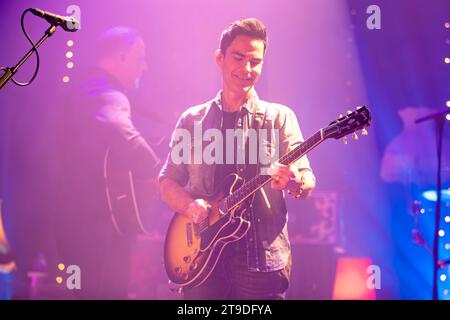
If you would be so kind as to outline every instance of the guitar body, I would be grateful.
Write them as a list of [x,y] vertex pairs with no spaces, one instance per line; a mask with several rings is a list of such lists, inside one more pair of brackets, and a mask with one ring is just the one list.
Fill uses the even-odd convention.
[[118,234],[130,236],[141,234],[150,234],[154,228],[155,222],[155,213],[160,211],[160,204],[157,179],[136,179],[133,171],[123,164],[117,156],[109,148],[104,157],[104,173],[106,197],[113,225]]
[[208,219],[199,224],[195,224],[187,217],[179,213],[175,213],[167,232],[164,251],[165,259],[165,269],[170,280],[175,284],[184,287],[193,287],[201,285],[211,274],[218,262],[223,250],[229,243],[234,242],[244,237],[250,227],[250,222],[243,218],[246,208],[238,207],[227,213],[222,210],[220,201],[229,195],[243,184],[243,179],[236,174],[232,174],[226,178],[222,188],[211,197],[202,197],[211,204],[211,208],[209,212]]

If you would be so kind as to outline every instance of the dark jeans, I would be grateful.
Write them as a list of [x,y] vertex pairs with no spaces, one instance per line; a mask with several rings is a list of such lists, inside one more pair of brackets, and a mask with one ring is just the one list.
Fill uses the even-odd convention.
[[291,266],[291,258],[289,258],[289,263],[285,268],[278,271],[268,272],[252,272],[247,270],[247,260],[244,254],[236,253],[232,244],[226,249],[213,273],[205,283],[198,287],[187,289],[184,292],[184,298],[188,300],[283,300],[289,285],[290,272]]

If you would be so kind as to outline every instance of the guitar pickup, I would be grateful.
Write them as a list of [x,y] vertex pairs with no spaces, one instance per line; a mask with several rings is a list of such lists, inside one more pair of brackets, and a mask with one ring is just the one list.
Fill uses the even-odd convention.
[[192,223],[187,223],[186,226],[186,230],[187,244],[190,248],[193,244]]

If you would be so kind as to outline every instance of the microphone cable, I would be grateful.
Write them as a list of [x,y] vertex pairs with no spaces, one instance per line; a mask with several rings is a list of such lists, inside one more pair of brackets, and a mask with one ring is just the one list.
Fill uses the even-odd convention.
[[29,42],[32,46],[36,57],[36,67],[33,75],[29,81],[27,82],[20,82],[11,77],[12,82],[19,86],[27,86],[31,84],[34,80],[36,77],[39,70],[40,64],[40,59],[37,47],[36,48],[35,44],[27,32],[24,25],[24,20],[26,13],[31,12],[31,8],[25,10],[22,14],[21,19],[21,27],[22,31]]

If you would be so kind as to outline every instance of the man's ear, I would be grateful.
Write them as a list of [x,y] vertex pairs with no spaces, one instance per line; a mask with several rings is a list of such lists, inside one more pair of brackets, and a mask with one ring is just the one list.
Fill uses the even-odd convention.
[[218,48],[215,52],[215,57],[216,63],[221,69],[223,65],[224,56],[221,50],[219,49]]

